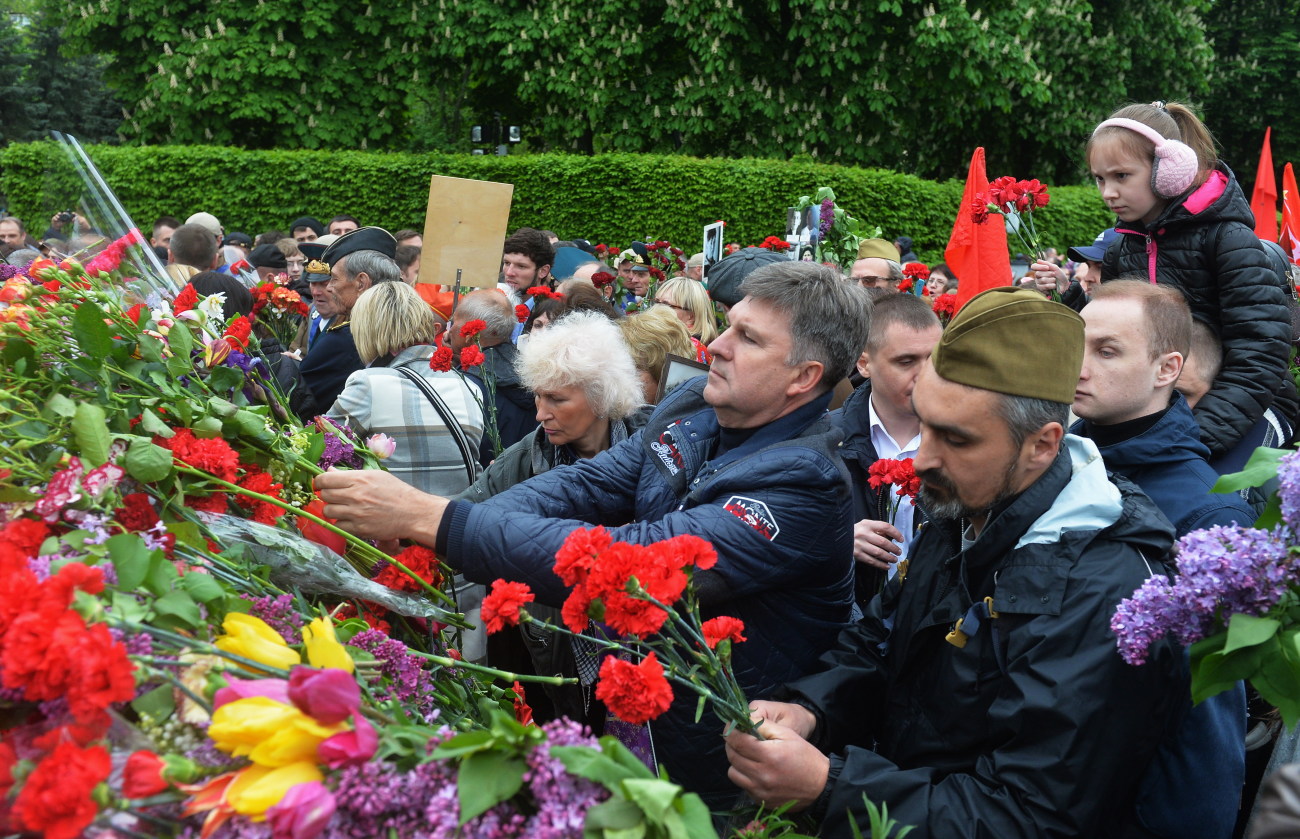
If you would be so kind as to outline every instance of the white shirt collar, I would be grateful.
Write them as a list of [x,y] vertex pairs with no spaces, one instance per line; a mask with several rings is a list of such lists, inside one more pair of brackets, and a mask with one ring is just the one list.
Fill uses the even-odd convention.
[[915,456],[919,448],[920,438],[919,433],[904,445],[900,445],[887,431],[874,407],[874,393],[868,400],[868,404],[870,431],[872,443],[876,450],[877,456],[882,459],[904,459]]

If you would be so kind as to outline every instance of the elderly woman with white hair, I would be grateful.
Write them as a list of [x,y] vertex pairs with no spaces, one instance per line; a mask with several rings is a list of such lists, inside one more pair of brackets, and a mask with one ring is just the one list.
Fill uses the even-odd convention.
[[565,315],[533,335],[520,352],[515,367],[523,386],[533,392],[539,425],[533,433],[506,449],[458,500],[482,501],[549,469],[592,457],[628,438],[645,422],[640,378],[619,327],[599,312],[578,310]]
[[368,367],[352,373],[326,417],[345,423],[363,438],[382,433],[395,441],[395,449],[385,462],[387,469],[403,481],[425,492],[447,495],[465,490],[477,472],[477,454],[484,427],[483,412],[473,388],[458,373],[433,371],[429,364],[440,325],[429,306],[412,287],[402,282],[379,282],[359,296],[351,314],[351,329],[358,353]]

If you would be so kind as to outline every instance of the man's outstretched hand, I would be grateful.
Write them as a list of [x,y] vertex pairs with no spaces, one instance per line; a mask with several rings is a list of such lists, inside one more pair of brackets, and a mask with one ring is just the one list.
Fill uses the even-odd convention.
[[726,738],[726,752],[731,765],[727,777],[757,801],[767,806],[775,807],[793,801],[792,811],[804,810],[817,799],[825,786],[829,771],[829,759],[807,741],[815,726],[815,718],[806,708],[788,703],[757,701],[750,704],[753,719],[761,722],[760,732],[768,739],[760,740],[748,733],[733,730]]
[[325,504],[324,515],[336,521],[338,527],[361,538],[382,540],[409,539],[430,546],[434,545],[442,515],[448,504],[447,499],[422,492],[403,482],[389,473],[377,470],[332,470],[315,477],[314,485]]

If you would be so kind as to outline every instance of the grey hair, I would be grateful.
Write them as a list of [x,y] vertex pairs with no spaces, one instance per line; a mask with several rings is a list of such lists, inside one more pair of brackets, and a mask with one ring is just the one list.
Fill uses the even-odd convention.
[[349,281],[354,280],[359,274],[364,273],[370,278],[372,284],[387,282],[395,282],[400,280],[400,270],[395,260],[376,250],[362,250],[346,255],[343,269]]
[[1053,422],[1061,424],[1063,428],[1068,429],[1070,405],[1053,401],[1014,395],[1000,394],[997,411],[1006,424],[1016,449],[1020,448],[1028,437],[1046,425]]
[[641,383],[629,350],[619,327],[599,312],[580,310],[567,314],[531,336],[519,353],[515,368],[523,384],[528,390],[552,390],[572,386],[581,388],[593,412],[600,417],[615,421],[629,416],[643,404],[644,396]]
[[793,345],[787,364],[794,365],[815,360],[824,366],[820,384],[825,390],[833,387],[850,373],[865,347],[870,328],[872,304],[865,290],[856,283],[847,281],[835,270],[818,264],[794,261],[771,264],[754,270],[743,282],[740,292],[747,297],[764,301],[789,315]]
[[889,280],[894,283],[901,282],[905,276],[900,262],[885,259],[889,273]]
[[465,297],[458,306],[453,314],[453,320],[458,327],[472,320],[484,320],[485,328],[480,334],[480,343],[486,342],[492,344],[499,343],[510,340],[518,323],[514,310],[505,296],[499,293],[492,295],[471,294]]

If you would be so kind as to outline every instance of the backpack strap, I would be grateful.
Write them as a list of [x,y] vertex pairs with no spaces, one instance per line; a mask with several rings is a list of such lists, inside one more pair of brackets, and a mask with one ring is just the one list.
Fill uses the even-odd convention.
[[477,476],[478,461],[474,454],[474,450],[464,431],[445,402],[422,376],[406,367],[397,367],[397,371],[413,382],[422,392],[435,409],[453,437],[459,449],[467,472],[469,483],[473,484]]

